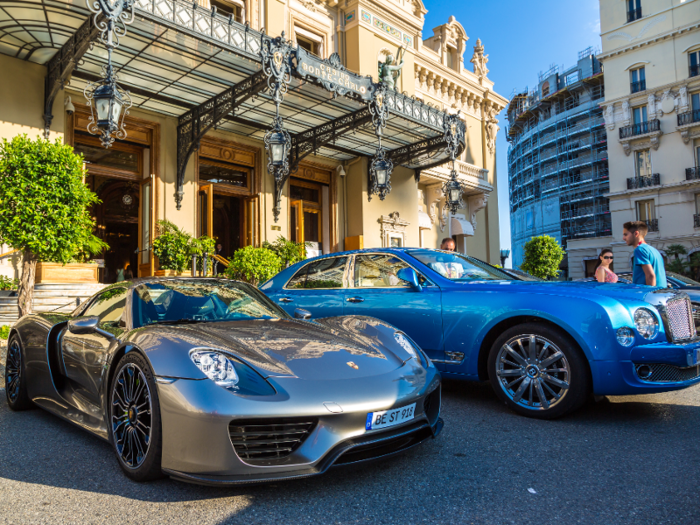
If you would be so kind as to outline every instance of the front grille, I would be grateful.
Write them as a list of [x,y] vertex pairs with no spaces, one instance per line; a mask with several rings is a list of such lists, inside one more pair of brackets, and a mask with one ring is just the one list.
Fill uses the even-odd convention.
[[665,364],[643,364],[634,366],[637,374],[643,381],[652,382],[679,382],[691,380],[700,377],[700,366],[681,368]]
[[686,298],[678,298],[669,300],[666,306],[667,317],[672,338],[673,341],[685,340],[692,338],[695,334],[695,329],[694,322],[692,317],[690,301]]
[[264,420],[232,421],[229,425],[229,432],[232,445],[240,458],[250,460],[279,459],[287,457],[302,444],[316,425],[317,420],[306,418],[284,418],[286,419]]

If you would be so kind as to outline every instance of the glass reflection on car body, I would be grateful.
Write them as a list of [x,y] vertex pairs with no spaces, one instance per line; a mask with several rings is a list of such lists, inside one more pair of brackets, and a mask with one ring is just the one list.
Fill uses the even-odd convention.
[[134,313],[134,327],[158,323],[204,322],[290,318],[286,313],[255,288],[241,283],[232,282],[226,283],[216,280],[178,281],[174,280],[147,283],[141,284],[134,289],[133,309]]
[[458,253],[454,253],[432,250],[413,250],[408,253],[416,259],[443,277],[458,282],[497,280],[501,280],[514,281],[513,277],[491,266],[476,259]]

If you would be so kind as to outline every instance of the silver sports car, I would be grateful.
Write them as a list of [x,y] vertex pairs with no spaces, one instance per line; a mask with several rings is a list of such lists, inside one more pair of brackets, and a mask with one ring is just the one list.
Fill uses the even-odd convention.
[[48,313],[26,316],[14,326],[9,337],[6,370],[6,393],[10,409],[19,410],[37,405],[110,442],[126,475],[141,482],[165,474],[182,480],[208,484],[225,484],[313,476],[333,466],[373,460],[402,451],[440,433],[440,374],[411,339],[387,323],[368,317],[345,316],[308,321],[309,313],[299,309],[293,319],[257,289],[247,284],[224,279],[143,279],[111,285],[68,315]]

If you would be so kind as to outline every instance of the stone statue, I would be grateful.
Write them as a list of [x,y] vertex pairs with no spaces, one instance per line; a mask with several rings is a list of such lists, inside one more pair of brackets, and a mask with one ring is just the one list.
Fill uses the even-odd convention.
[[400,46],[397,52],[397,56],[400,60],[399,64],[394,64],[394,55],[388,54],[383,64],[380,64],[380,71],[379,73],[380,81],[384,83],[390,89],[395,90],[395,85],[400,75],[404,63],[403,56],[404,47]]
[[606,107],[604,117],[606,125],[608,130],[614,130],[615,126],[614,117],[614,108],[612,103]]
[[482,44],[479,38],[474,48],[474,54],[470,62],[474,65],[474,72],[480,80],[485,77],[489,71],[486,65],[489,61],[488,56],[484,54],[484,47]]
[[626,126],[630,124],[630,104],[628,100],[624,100],[622,103],[623,119],[624,125]]
[[500,129],[498,125],[499,121],[495,117],[495,116],[492,112],[485,126],[487,138],[487,147],[491,154],[495,153],[496,138],[497,134]]

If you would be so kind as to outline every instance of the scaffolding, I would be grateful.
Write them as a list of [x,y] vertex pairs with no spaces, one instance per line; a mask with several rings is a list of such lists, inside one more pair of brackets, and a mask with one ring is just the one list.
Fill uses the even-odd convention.
[[[552,227],[535,223],[523,227],[515,224],[518,211],[544,202],[550,208],[554,201],[559,209],[558,235],[564,248],[570,239],[611,235],[611,219],[608,201],[604,196],[609,190],[607,142],[602,109],[597,102],[605,97],[601,66],[595,57],[596,49],[588,48],[580,52],[577,66],[567,69],[553,65],[548,71],[539,74],[539,89],[516,92],[508,108],[508,164],[513,245],[526,242],[533,235],[540,235]],[[553,83],[556,78],[556,90],[542,92],[543,82]]]

